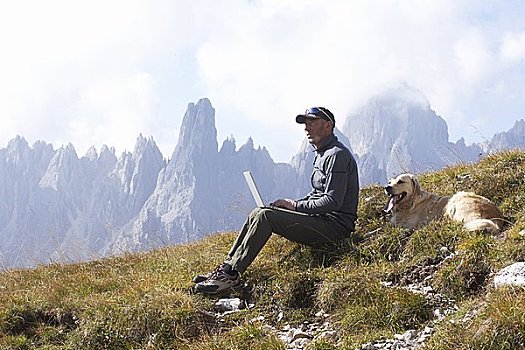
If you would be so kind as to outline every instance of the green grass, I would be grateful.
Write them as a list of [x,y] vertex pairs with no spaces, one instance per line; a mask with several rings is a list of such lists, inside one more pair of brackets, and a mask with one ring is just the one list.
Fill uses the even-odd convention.
[[[214,235],[193,244],[170,247],[148,253],[133,254],[78,264],[55,264],[28,270],[12,270],[0,274],[0,349],[283,349],[287,348],[265,325],[279,328],[287,324],[298,325],[306,321],[316,321],[316,313],[321,310],[330,315],[328,320],[339,332],[339,342],[319,341],[311,345],[310,349],[352,349],[366,342],[428,325],[433,319],[432,305],[423,297],[398,286],[386,287],[382,281],[400,282],[417,273],[419,266],[438,261],[453,252],[456,256],[441,263],[430,283],[433,288],[458,303],[460,309],[435,326],[436,330],[426,345],[426,349],[517,349],[525,347],[525,289],[494,289],[491,284],[493,273],[511,263],[525,259],[525,152],[509,151],[486,158],[475,164],[464,164],[419,176],[422,187],[433,192],[447,196],[459,190],[473,191],[492,200],[501,208],[507,223],[503,234],[495,237],[482,233],[467,233],[460,224],[439,220],[417,230],[393,228],[380,211],[387,200],[380,185],[361,190],[358,224],[352,244],[315,249],[304,247],[273,236],[244,277],[251,289],[245,294],[256,307],[218,319],[210,315],[216,299],[190,293],[191,279],[196,273],[207,272],[222,260],[236,236],[233,232]],[[252,321],[263,316],[265,321]]]

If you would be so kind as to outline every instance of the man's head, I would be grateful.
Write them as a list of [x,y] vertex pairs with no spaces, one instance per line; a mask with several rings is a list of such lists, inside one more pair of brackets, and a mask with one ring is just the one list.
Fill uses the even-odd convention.
[[323,107],[311,107],[306,110],[304,114],[300,114],[296,116],[296,122],[299,123],[305,123],[306,118],[315,119],[323,119],[327,121],[331,122],[333,127],[335,126],[335,118],[332,112],[330,112],[327,108]]
[[335,126],[335,117],[327,108],[321,107],[313,107],[306,110],[305,113],[296,116],[296,123],[305,124],[305,131],[309,142],[318,148],[327,137],[331,135]]

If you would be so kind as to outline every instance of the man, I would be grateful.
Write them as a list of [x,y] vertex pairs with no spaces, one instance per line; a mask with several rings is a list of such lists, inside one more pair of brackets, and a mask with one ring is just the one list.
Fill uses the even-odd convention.
[[315,149],[316,154],[311,182],[313,189],[306,197],[297,200],[279,199],[273,202],[270,207],[258,208],[252,211],[242,228],[225,261],[213,271],[205,275],[199,275],[194,278],[196,292],[211,294],[222,292],[240,285],[240,274],[245,272],[273,233],[275,233],[300,244],[311,245],[322,243],[335,243],[349,237],[354,228],[357,213],[359,185],[357,165],[351,153],[334,135],[335,119],[333,114],[325,107],[314,107],[306,110],[304,114],[297,115],[296,122],[305,125],[305,130],[308,141]]

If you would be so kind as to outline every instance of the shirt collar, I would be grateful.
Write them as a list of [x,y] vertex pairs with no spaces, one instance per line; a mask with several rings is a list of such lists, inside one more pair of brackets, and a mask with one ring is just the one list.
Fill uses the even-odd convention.
[[332,133],[331,135],[327,136],[325,140],[323,142],[320,147],[314,149],[317,153],[322,152],[329,148],[330,145],[338,140],[336,136]]

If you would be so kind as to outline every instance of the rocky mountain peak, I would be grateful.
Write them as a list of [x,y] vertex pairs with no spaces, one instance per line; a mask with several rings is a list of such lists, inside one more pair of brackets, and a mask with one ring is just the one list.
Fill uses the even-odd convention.
[[444,119],[436,114],[430,107],[428,100],[421,91],[404,84],[393,89],[389,89],[378,95],[371,98],[361,109],[347,117],[343,130],[348,137],[352,147],[361,158],[358,164],[362,171],[361,184],[365,185],[379,180],[383,182],[388,178],[407,171],[416,172],[429,171],[439,169],[445,165],[457,162],[459,152],[463,161],[469,161],[478,153],[478,149],[471,149],[460,142],[457,145],[449,142],[448,128]]
[[147,138],[145,137],[141,134],[139,134],[136,141],[133,153],[134,155],[142,154],[147,151],[153,151],[158,150],[158,148],[155,142],[151,136]]
[[9,163],[18,164],[24,161],[25,158],[27,158],[27,155],[30,150],[29,146],[26,139],[18,135],[15,138],[9,141],[7,147],[6,151],[7,157],[7,162]]
[[236,149],[236,142],[232,134],[231,136],[230,136],[224,140],[219,153],[226,156],[227,155],[232,155],[235,153]]
[[[430,109],[430,104],[424,95],[418,90],[403,84],[399,89],[389,89],[378,95],[371,97],[363,107],[355,113],[348,116],[342,130],[348,137],[354,151],[359,155],[363,155],[367,153],[375,153],[388,152],[395,143],[402,140],[408,143],[420,141],[415,138],[420,138],[427,141],[448,142],[448,131],[445,121]],[[386,143],[389,147],[385,148]]]
[[195,157],[199,158],[206,154],[212,154],[216,153],[218,148],[217,141],[217,132],[215,126],[215,110],[207,98],[203,98],[196,103],[189,103],[182,121],[177,145],[174,151],[172,158],[178,158],[182,157],[187,159],[191,159]]
[[133,168],[130,180],[129,193],[136,197],[134,201],[135,209],[139,210],[147,199],[155,189],[157,177],[160,170],[166,165],[163,156],[152,137],[146,139],[140,135],[137,140],[133,155]]
[[98,154],[96,148],[93,146],[91,146],[86,152],[85,156],[83,156],[91,161],[96,161],[98,158]]
[[44,188],[47,187],[57,190],[60,188],[68,187],[70,183],[82,179],[79,168],[78,157],[73,145],[70,143],[59,148],[55,153],[49,164],[46,173],[42,178],[39,185]]
[[514,148],[522,146],[525,142],[525,119],[521,119],[516,121],[513,127],[506,132],[496,133],[486,148],[488,148],[487,151],[491,152],[503,150],[507,148]]

